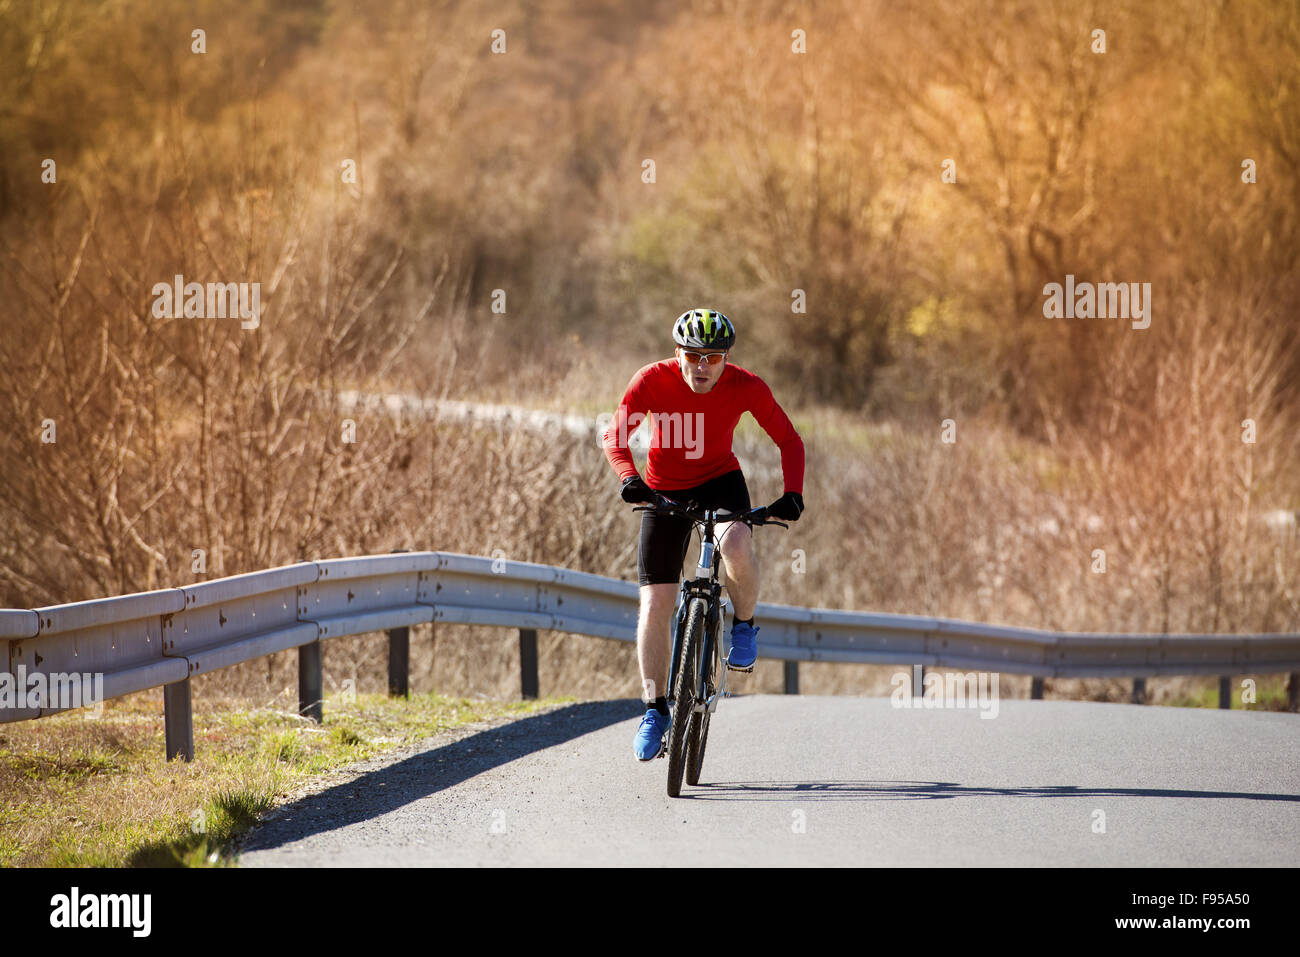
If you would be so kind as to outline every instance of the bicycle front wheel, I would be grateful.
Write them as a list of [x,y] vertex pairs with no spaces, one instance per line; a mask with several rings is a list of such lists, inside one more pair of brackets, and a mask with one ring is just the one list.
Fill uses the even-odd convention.
[[[711,714],[705,710],[698,713],[693,713],[687,738],[686,771],[686,782],[693,786],[698,785],[706,747]],[[713,626],[708,632],[702,649],[700,671],[703,680],[696,683],[702,685],[702,695],[705,702],[717,691],[717,683],[721,665],[721,658],[717,622],[715,618]]]
[[703,599],[697,598],[691,600],[684,632],[681,636],[674,702],[674,710],[669,740],[667,794],[672,797],[679,796],[686,764],[686,743],[688,729],[693,722],[697,683],[699,650],[704,634],[706,605]]

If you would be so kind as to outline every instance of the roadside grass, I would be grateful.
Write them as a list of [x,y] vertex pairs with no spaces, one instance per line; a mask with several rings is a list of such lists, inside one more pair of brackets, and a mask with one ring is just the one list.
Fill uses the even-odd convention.
[[287,709],[228,699],[194,703],[195,761],[165,761],[161,693],[151,692],[106,702],[102,717],[92,720],[79,711],[0,727],[0,866],[108,867],[231,866],[235,841],[279,800],[314,776],[416,742],[452,728],[492,718],[529,715],[576,699],[556,698],[519,702],[460,699],[428,693],[395,700],[384,694],[336,694],[325,699],[325,722],[320,727]]
[[[1180,707],[1215,709],[1219,707],[1218,678],[1210,676],[1170,676],[1146,679],[1145,704],[1149,706]],[[1283,674],[1232,676],[1230,705],[1233,710],[1287,712],[1288,708],[1287,676]],[[1048,679],[1044,684],[1044,698],[1048,700],[1073,700],[1118,703],[1131,701],[1132,679]],[[1247,690],[1243,683],[1249,678],[1254,681],[1254,702],[1243,702],[1243,696]],[[1029,678],[1020,678],[1023,688],[1008,697],[1028,697]]]
[[[1244,688],[1242,683],[1245,679],[1236,675],[1230,683],[1230,707],[1234,710],[1286,712],[1290,709],[1286,675],[1265,675],[1255,677],[1254,702],[1243,701]],[[1177,707],[1219,708],[1218,678],[1202,678],[1197,679],[1186,679],[1159,700],[1153,703]]]

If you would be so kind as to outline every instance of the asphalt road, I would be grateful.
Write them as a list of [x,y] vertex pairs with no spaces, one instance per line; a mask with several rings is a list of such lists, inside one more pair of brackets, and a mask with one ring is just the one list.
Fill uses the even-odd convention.
[[792,866],[1294,866],[1300,858],[1300,718],[1290,714],[1005,699],[992,719],[973,709],[897,710],[887,698],[759,696],[725,699],[714,718],[701,783],[671,800],[665,793],[667,761],[636,762],[631,746],[641,707],[633,700],[572,705],[512,723],[474,726],[330,776],[275,812],[244,840],[243,866],[787,865]]

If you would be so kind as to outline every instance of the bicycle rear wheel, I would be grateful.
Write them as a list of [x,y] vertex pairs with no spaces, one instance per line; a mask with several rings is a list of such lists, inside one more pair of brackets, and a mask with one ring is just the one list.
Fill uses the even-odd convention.
[[691,599],[685,628],[681,641],[674,699],[674,709],[669,742],[667,792],[670,797],[679,796],[686,764],[686,742],[688,729],[693,722],[697,680],[698,649],[703,639],[706,606],[702,598]]
[[[686,782],[693,786],[698,785],[706,747],[711,713],[706,710],[698,713],[693,713],[687,739],[686,770]],[[708,630],[701,657],[702,684],[704,700],[716,693],[718,676],[721,665],[717,616],[718,612],[715,607],[712,625]]]

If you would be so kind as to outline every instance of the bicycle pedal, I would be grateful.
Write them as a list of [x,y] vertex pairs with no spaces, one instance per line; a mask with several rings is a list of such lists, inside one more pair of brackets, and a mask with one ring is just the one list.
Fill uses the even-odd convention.
[[738,667],[733,665],[728,662],[726,665],[727,669],[731,671],[748,674],[753,672],[754,668],[753,663],[747,667]]

